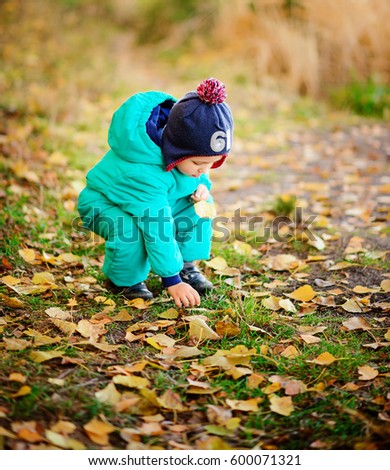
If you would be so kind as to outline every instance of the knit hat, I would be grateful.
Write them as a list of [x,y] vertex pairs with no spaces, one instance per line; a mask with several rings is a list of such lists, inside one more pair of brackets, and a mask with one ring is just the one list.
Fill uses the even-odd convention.
[[169,115],[167,123],[163,133],[162,144],[162,151],[165,161],[167,171],[172,170],[177,164],[190,157],[199,156],[205,157],[210,156],[221,156],[221,159],[214,163],[211,168],[217,168],[223,164],[231,147],[233,124],[233,119],[229,106],[225,103],[226,95],[225,85],[216,79],[210,78],[201,82],[196,90],[188,93],[174,105]]

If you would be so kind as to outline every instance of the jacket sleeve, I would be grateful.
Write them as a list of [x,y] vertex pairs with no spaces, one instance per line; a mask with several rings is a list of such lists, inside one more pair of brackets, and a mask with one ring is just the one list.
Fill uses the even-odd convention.
[[178,245],[175,238],[175,227],[171,209],[168,200],[169,183],[150,172],[150,166],[140,165],[137,172],[123,176],[120,180],[113,183],[108,192],[108,198],[125,212],[133,216],[135,222],[143,234],[144,243],[153,272],[162,277],[170,277],[179,273],[183,266],[183,259]]

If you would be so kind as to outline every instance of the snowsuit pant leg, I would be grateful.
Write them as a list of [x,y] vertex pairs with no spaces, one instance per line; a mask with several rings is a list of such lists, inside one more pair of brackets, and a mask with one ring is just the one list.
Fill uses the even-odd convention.
[[130,286],[145,281],[148,276],[150,269],[150,265],[147,256],[142,233],[139,229],[131,215],[121,210],[118,206],[111,204],[108,200],[103,197],[98,200],[94,200],[93,205],[82,206],[82,197],[79,206],[79,211],[86,227],[100,236],[105,239],[105,258],[103,268],[103,273],[115,284],[119,286]]

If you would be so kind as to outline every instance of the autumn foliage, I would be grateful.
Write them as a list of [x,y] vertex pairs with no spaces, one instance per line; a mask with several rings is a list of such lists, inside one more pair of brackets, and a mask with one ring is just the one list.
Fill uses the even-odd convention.
[[[388,224],[390,191],[386,160],[390,132],[386,123],[343,114],[264,88],[249,95],[246,85],[229,86],[229,97],[236,120],[235,146],[226,164],[213,174],[216,214],[203,205],[197,208],[204,216],[219,218],[211,259],[199,264],[217,288],[197,308],[177,309],[152,272],[146,282],[155,295],[154,301],[128,300],[105,290],[102,272],[103,243],[80,226],[75,204],[87,170],[105,151],[108,120],[119,102],[138,87],[151,89],[163,84],[174,93],[189,85],[161,61],[157,76],[154,63],[145,62],[143,52],[129,47],[122,28],[101,16],[90,1],[84,17],[66,2],[22,2],[10,0],[2,3],[0,19],[6,26],[0,76],[4,89],[0,101],[0,448],[11,449],[384,449],[389,447],[389,348],[390,344],[389,295],[390,288]],[[41,12],[51,3],[51,22],[46,21]]]

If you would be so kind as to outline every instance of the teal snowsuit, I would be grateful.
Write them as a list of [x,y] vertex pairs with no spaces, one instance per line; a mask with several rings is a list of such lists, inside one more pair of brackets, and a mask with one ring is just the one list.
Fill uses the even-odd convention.
[[[175,276],[182,270],[183,262],[209,258],[211,241],[211,220],[197,215],[190,197],[200,183],[211,189],[211,183],[206,173],[197,178],[182,174],[175,168],[167,173],[160,146],[150,138],[146,128],[153,110],[164,102],[170,101],[175,102],[175,98],[165,93],[152,91],[134,95],[124,102],[114,114],[109,130],[108,139],[110,149],[100,161],[87,173],[87,185],[79,195],[78,208],[84,226],[105,239],[105,257],[103,272],[116,286],[131,286],[146,279],[150,270],[163,278]],[[213,202],[211,196],[208,202]]]

